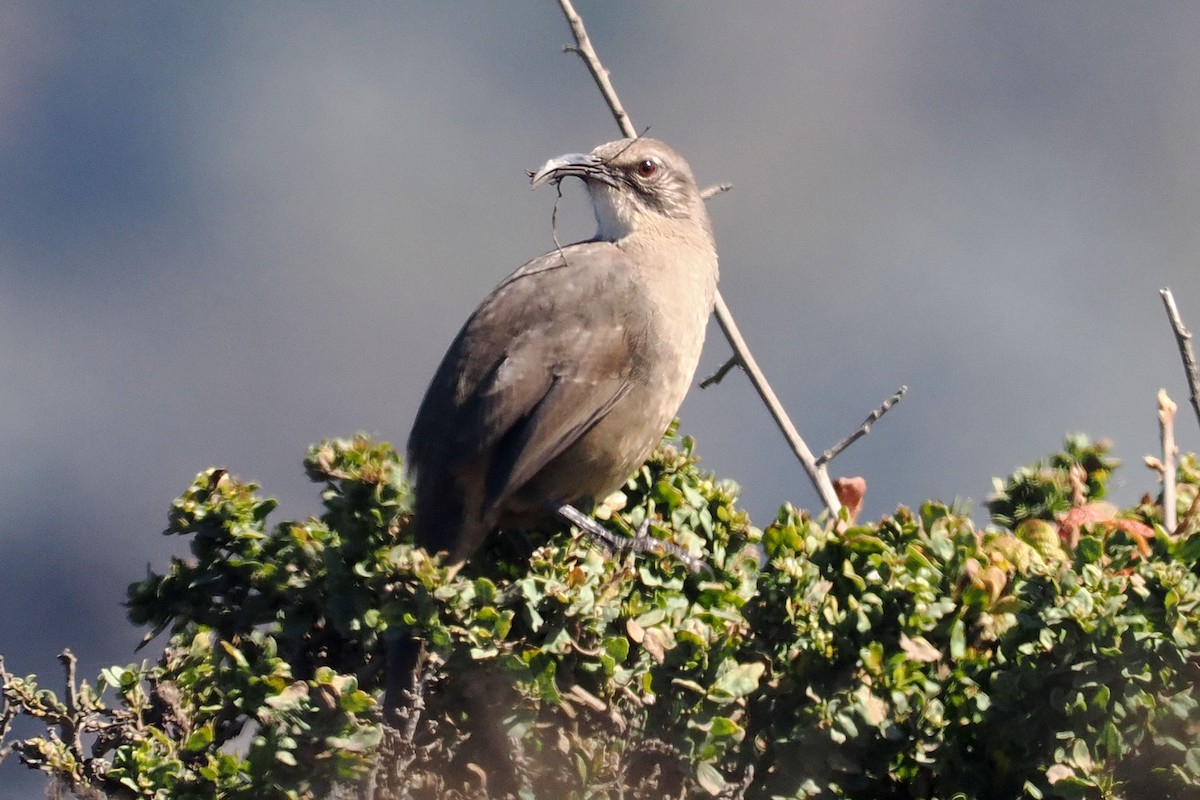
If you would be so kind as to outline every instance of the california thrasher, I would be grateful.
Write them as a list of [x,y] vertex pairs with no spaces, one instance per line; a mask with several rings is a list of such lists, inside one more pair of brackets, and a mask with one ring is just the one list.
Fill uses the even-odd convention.
[[589,154],[571,154],[552,159],[531,176],[533,187],[571,177],[581,178],[590,195],[598,225],[594,238],[558,248],[525,264],[503,281],[470,316],[443,358],[418,411],[408,444],[408,462],[416,477],[414,527],[417,542],[431,552],[448,551],[451,563],[466,561],[492,529],[507,525],[529,525],[560,508],[600,500],[621,486],[650,453],[679,409],[696,369],[718,277],[718,260],[706,207],[687,162],[665,143],[645,137],[604,143]]

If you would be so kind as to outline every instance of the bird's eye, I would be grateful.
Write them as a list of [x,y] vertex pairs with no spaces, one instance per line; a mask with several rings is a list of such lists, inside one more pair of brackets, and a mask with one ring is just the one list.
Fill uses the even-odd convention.
[[636,169],[639,176],[643,178],[648,178],[652,176],[658,171],[659,165],[655,159],[645,159],[638,164]]

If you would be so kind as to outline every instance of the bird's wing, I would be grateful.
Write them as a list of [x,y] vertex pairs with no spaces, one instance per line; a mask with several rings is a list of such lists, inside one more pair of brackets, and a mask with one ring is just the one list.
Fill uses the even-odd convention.
[[609,242],[586,242],[565,247],[529,262],[506,279],[479,307],[460,332],[438,370],[419,411],[409,443],[410,460],[421,473],[455,470],[491,449],[485,503],[490,506],[501,502],[597,422],[628,389],[630,378],[639,367],[631,355],[647,320],[639,293],[630,289],[624,254]]
[[[512,493],[525,484],[550,462],[577,441],[611,410],[630,388],[630,370],[626,352],[628,345],[618,336],[608,336],[607,346],[599,346],[579,358],[592,360],[581,366],[570,365],[561,375],[555,376],[529,412],[516,420],[496,443],[487,475],[485,502],[489,508],[501,503]],[[571,501],[575,498],[542,498],[547,501]],[[521,399],[527,403],[531,396],[524,395]],[[596,363],[602,359],[609,363]]]

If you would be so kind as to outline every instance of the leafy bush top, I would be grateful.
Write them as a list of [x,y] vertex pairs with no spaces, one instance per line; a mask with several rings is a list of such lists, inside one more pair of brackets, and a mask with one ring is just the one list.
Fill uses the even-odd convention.
[[[1185,458],[1180,474],[1181,529],[1167,533],[1152,499],[1123,512],[1099,502],[1113,468],[1106,446],[1073,436],[1064,451],[1001,482],[988,504],[998,525],[981,531],[961,512],[933,502],[869,524],[813,519],[788,505],[760,532],[735,505],[735,487],[698,470],[690,441],[662,448],[599,515],[630,531],[648,516],[654,532],[708,564],[696,574],[671,555],[608,554],[576,535],[553,531],[493,537],[469,566],[455,573],[413,546],[407,535],[410,494],[391,446],[359,437],[314,446],[304,464],[324,492],[321,518],[267,526],[274,503],[222,470],[208,470],[173,504],[167,534],[186,537],[191,555],[129,587],[129,618],[169,638],[157,663],[110,668],[93,687],[70,680],[64,698],[7,673],[0,735],[18,713],[41,718],[49,732],[11,743],[18,757],[75,791],[134,797],[675,797],[951,798],[1193,796],[1200,785],[1200,720],[1196,682],[1200,607],[1195,458]],[[389,727],[378,706],[388,642],[417,638],[425,643],[417,702]]]

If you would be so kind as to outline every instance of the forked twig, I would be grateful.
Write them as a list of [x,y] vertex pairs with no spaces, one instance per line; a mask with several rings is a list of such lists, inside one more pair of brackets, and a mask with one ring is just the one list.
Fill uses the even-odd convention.
[[624,110],[609,78],[609,72],[603,66],[591,44],[582,19],[575,10],[569,0],[559,0],[559,4],[570,27],[577,46],[563,48],[567,52],[573,52],[579,55],[586,64],[611,111],[623,135],[628,138],[637,138],[637,133],[628,115]]
[[1190,401],[1196,414],[1198,423],[1200,421],[1200,375],[1191,342],[1192,334],[1184,325],[1171,292],[1169,288],[1164,288],[1159,291],[1174,332],[1183,362],[1190,392]]
[[62,741],[70,747],[72,753],[82,754],[84,750],[81,737],[80,722],[80,714],[76,676],[77,659],[70,649],[64,649],[57,657],[64,670],[65,688],[64,698],[67,713],[59,719],[59,727]]
[[[842,506],[824,467],[817,464],[813,454],[796,429],[750,352],[724,300],[718,291],[715,297],[714,313],[721,328],[747,374],[794,453],[800,461],[830,514],[836,514]],[[583,59],[611,110],[624,136],[632,138],[638,134],[628,115],[624,110],[609,79],[608,71],[604,68],[591,44],[582,20],[569,0],[557,0],[576,40],[576,46],[565,48],[569,52],[574,52]]]

